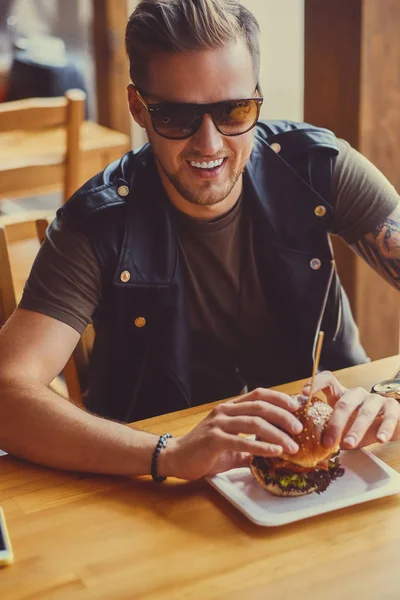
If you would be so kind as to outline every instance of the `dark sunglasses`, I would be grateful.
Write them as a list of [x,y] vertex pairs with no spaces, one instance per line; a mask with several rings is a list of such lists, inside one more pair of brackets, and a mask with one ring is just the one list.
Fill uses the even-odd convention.
[[261,96],[252,98],[224,101],[206,104],[173,103],[167,102],[152,104],[148,104],[143,97],[148,95],[144,90],[140,90],[134,85],[139,99],[150,115],[153,127],[156,133],[167,139],[180,140],[186,139],[194,135],[200,128],[205,114],[210,114],[215,126],[220,133],[226,136],[238,136],[250,131],[257,123],[263,99]]

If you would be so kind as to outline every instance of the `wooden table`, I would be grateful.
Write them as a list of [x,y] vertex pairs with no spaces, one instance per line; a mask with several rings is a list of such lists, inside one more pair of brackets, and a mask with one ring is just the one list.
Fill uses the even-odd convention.
[[[15,564],[0,571],[0,598],[7,600],[37,599],[76,600],[84,599],[107,600],[137,599],[156,600],[196,599],[257,600],[288,600],[295,598],[334,600],[398,600],[400,596],[400,496],[389,497],[277,528],[261,528],[248,521],[204,481],[188,483],[171,480],[160,487],[145,478],[139,480],[71,474],[38,467],[8,456],[0,458],[0,502],[5,512],[16,558]],[[345,385],[370,387],[372,383],[392,376],[400,364],[400,355],[341,371],[338,376]],[[157,433],[169,431],[177,435],[185,433],[205,416],[211,404],[137,423],[137,427]],[[400,442],[374,448],[374,453],[400,472]],[[301,384],[293,383],[278,388],[291,394],[299,391]]]

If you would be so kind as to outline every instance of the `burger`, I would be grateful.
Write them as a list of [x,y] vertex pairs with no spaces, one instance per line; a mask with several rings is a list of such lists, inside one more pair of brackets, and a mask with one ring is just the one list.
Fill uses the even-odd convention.
[[300,496],[315,492],[319,494],[326,490],[333,481],[344,474],[344,469],[340,466],[339,457],[340,452],[339,443],[330,448],[326,448],[322,445],[321,440],[324,429],[333,411],[329,404],[314,396],[307,408],[307,398],[303,396],[297,396],[301,407],[294,413],[304,426],[301,434],[292,437],[299,446],[298,452],[293,455],[284,453],[279,456],[270,458],[253,455],[250,468],[253,475],[260,485],[266,490],[275,495],[289,497]]

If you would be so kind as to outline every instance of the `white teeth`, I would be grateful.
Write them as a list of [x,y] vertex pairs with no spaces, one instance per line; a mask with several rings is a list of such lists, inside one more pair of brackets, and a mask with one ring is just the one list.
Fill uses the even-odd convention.
[[201,162],[190,161],[191,166],[198,167],[196,168],[209,169],[214,168],[220,166],[223,162],[224,159],[218,159],[218,160],[207,162],[204,161],[200,163]]

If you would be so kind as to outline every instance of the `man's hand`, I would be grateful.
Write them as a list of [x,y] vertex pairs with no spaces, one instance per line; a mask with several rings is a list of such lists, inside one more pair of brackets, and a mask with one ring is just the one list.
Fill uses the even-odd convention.
[[[383,443],[398,438],[400,431],[400,405],[395,399],[371,393],[360,387],[349,390],[342,385],[331,372],[325,371],[316,375],[313,393],[323,392],[334,411],[325,430],[322,443],[327,447],[333,446],[336,440],[341,440],[341,446],[345,449],[352,449],[368,445],[377,442]],[[310,389],[309,381],[301,392],[308,396]]]
[[[285,394],[266,389],[259,388],[238,398],[218,405],[204,420],[185,436],[171,440],[166,449],[160,454],[158,471],[162,475],[169,475],[189,480],[193,480],[234,468],[249,465],[252,454],[269,457],[278,456],[283,452],[294,454],[298,451],[298,446],[288,434],[299,434],[302,429],[302,424],[292,413],[300,407],[297,400]],[[238,434],[255,435],[257,439],[240,436]]]

